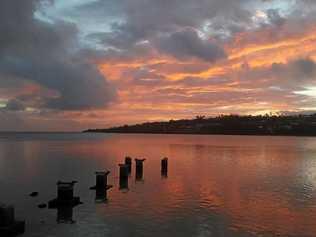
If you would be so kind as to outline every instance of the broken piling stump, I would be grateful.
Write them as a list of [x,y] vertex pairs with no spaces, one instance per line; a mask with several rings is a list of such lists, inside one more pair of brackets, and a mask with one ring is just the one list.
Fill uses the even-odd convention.
[[49,202],[48,204],[49,208],[56,208],[60,207],[71,206],[73,207],[78,205],[81,204],[80,199],[79,197],[74,197],[74,186],[76,182],[77,181],[68,182],[64,182],[58,181],[57,184],[57,198],[54,199],[50,201]]
[[125,157],[125,165],[129,166],[128,167],[128,171],[130,175],[131,174],[132,166],[132,158],[130,157]]
[[129,174],[128,165],[124,164],[119,164],[119,188],[122,189],[128,189],[128,178]]
[[110,173],[110,171],[105,171],[107,172],[95,172],[96,176],[96,185],[90,188],[91,189],[96,191],[95,200],[97,202],[103,202],[107,201],[107,191],[114,186],[110,185],[108,185],[107,178]]
[[136,180],[139,181],[137,180],[142,180],[143,178],[143,162],[147,159],[137,159],[136,157],[135,161],[136,165],[135,164],[136,168],[135,170],[136,176]]
[[92,190],[107,190],[113,187],[112,185],[108,185],[107,178],[110,173],[110,171],[104,171],[106,172],[102,171],[104,172],[95,172],[96,176],[96,185],[90,188]]
[[13,206],[8,205],[0,204],[0,236],[15,236],[21,234],[23,234],[25,231],[25,221],[16,221],[15,218],[15,211]]
[[167,177],[168,175],[168,158],[165,158],[161,160],[161,176],[163,177]]

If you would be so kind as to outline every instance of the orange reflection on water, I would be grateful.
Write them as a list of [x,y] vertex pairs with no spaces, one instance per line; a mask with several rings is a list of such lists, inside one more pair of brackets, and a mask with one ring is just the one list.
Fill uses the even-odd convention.
[[[200,211],[216,212],[224,216],[229,216],[231,228],[258,234],[277,234],[283,236],[293,235],[312,236],[316,230],[316,203],[313,197],[313,190],[304,190],[306,180],[298,178],[305,174],[300,168],[304,158],[302,151],[304,144],[300,138],[276,138],[208,136],[193,136],[125,135],[118,135],[104,143],[103,149],[98,148],[102,154],[106,149],[112,156],[123,157],[127,154],[136,157],[142,157],[147,158],[145,169],[145,181],[142,189],[144,197],[139,200],[137,195],[130,194],[128,198],[135,205],[129,206],[142,216],[150,215],[159,218],[171,218],[173,214],[185,212],[190,215],[199,215]],[[169,176],[167,180],[161,181],[159,174],[159,160],[164,156],[168,156],[170,164]],[[146,206],[142,211],[136,209]]]
[[[233,136],[158,135],[121,135],[81,134],[78,139],[60,140],[34,140],[28,141],[30,151],[23,149],[25,142],[1,143],[0,163],[3,167],[0,180],[12,180],[21,186],[29,189],[42,185],[41,194],[51,197],[56,180],[68,180],[75,179],[79,181],[76,191],[84,203],[83,207],[74,209],[76,221],[86,223],[84,228],[94,228],[96,222],[106,226],[111,236],[145,235],[154,232],[156,236],[167,236],[174,232],[183,236],[208,236],[211,232],[217,236],[248,236],[252,234],[256,236],[314,236],[316,229],[316,179],[314,173],[316,169],[316,162],[313,158],[316,154],[316,138]],[[135,180],[134,162],[128,190],[119,190],[118,164],[123,162],[126,155],[136,158],[146,158],[144,165],[144,177],[142,181]],[[95,194],[87,191],[87,186],[94,183],[94,171],[111,170],[108,183],[114,185],[107,195],[109,200],[106,204],[94,206]],[[160,162],[166,155],[169,159],[168,178],[161,177]],[[32,165],[32,169],[27,168],[29,172],[20,172],[17,180],[15,174],[27,162]],[[14,168],[11,161],[6,157],[13,157]],[[11,192],[4,192],[8,196]],[[62,139],[68,136],[63,134]]]

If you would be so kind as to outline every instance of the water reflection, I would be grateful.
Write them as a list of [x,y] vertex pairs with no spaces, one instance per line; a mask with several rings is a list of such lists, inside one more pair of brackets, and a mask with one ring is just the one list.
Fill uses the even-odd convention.
[[57,223],[60,224],[73,224],[76,222],[73,219],[73,207],[71,206],[66,206],[62,207],[58,207],[57,210]]
[[[37,220],[38,213],[32,214],[32,206],[20,198],[31,190],[42,190],[41,195],[51,195],[46,183],[52,183],[59,179],[75,179],[79,181],[77,190],[85,205],[76,208],[76,220],[79,226],[83,225],[88,233],[95,233],[96,228],[107,229],[108,236],[242,236],[316,236],[316,212],[315,177],[316,138],[212,136],[148,135],[127,135],[101,136],[92,140],[87,139],[68,140],[46,140],[4,141],[0,142],[0,184],[2,188],[4,201],[14,201],[23,218],[25,213],[30,213],[32,220]],[[94,194],[86,191],[93,181],[91,175],[94,170],[111,170],[109,177],[111,183],[116,183],[120,189],[116,188],[111,191],[111,202],[106,205],[96,205],[92,201]],[[131,179],[144,180],[144,171],[147,179],[142,185],[134,182],[120,182],[118,165],[126,155],[133,157],[147,157],[144,167],[136,172],[138,166],[132,167]],[[169,157],[169,166],[166,174],[162,173],[161,160],[164,156]],[[106,200],[106,192],[95,192],[95,200]],[[66,231],[58,226],[56,230],[57,236],[67,236]],[[27,236],[34,236],[38,229],[46,227],[35,226]],[[12,190],[11,185],[16,185],[22,188]],[[63,216],[71,217],[69,209]],[[128,193],[121,192],[129,189]],[[45,229],[48,234],[49,228]]]
[[144,181],[143,176],[143,172],[137,172],[135,176],[135,180],[138,182],[143,182]]
[[122,192],[127,192],[129,190],[128,179],[120,179],[119,184],[119,190],[124,191]]
[[96,189],[95,194],[95,202],[98,203],[107,203],[108,200],[107,195],[108,197],[107,193],[107,190],[103,189]]
[[168,172],[166,171],[161,171],[161,178],[163,179],[167,179],[168,177]]

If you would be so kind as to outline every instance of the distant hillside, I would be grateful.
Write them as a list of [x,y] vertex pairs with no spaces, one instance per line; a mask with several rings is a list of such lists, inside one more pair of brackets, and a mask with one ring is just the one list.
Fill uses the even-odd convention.
[[267,115],[263,116],[249,116],[227,115],[207,118],[203,116],[199,116],[194,119],[188,120],[171,120],[168,122],[155,122],[132,125],[127,125],[105,129],[90,129],[83,132],[114,133],[142,133],[165,134],[213,134],[236,135],[272,135],[305,136],[316,136],[316,114],[312,115],[272,116]]

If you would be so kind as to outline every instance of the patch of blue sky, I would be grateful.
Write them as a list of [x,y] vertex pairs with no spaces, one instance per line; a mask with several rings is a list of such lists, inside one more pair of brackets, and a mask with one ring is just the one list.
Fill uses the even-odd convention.
[[77,26],[79,33],[78,35],[80,44],[83,47],[87,47],[95,49],[106,49],[106,47],[101,44],[96,39],[88,36],[96,33],[100,33],[111,32],[111,26],[115,21],[115,23],[122,22],[122,19],[118,17],[103,15],[101,17],[97,15],[93,17],[89,16],[88,18],[83,11],[80,11],[80,7],[98,2],[98,0],[55,0],[54,3],[48,3],[44,4],[34,13],[34,17],[38,19],[52,24],[57,21],[62,20],[66,22],[73,23]]
[[263,11],[265,11],[271,9],[278,9],[281,16],[286,16],[290,14],[295,10],[296,0],[272,0],[268,1],[263,1],[262,2],[258,4],[259,9]]

